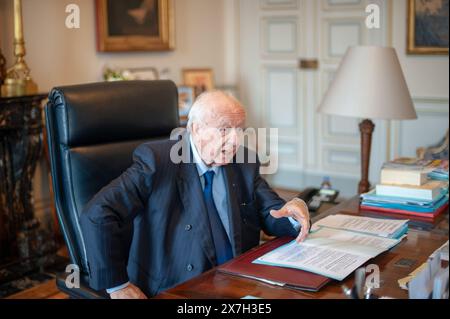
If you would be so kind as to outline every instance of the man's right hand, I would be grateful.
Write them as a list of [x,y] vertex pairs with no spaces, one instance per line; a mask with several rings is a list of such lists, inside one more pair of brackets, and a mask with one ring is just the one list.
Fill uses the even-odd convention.
[[137,287],[130,283],[129,285],[122,289],[114,292],[110,294],[111,299],[148,299],[146,295]]

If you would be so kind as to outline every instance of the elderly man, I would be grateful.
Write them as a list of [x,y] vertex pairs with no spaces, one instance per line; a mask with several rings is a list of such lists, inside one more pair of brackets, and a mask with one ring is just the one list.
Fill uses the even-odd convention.
[[133,155],[134,164],[119,177],[104,188],[89,202],[81,218],[81,222],[86,242],[90,274],[90,285],[97,290],[106,289],[112,298],[146,298],[187,280],[258,245],[261,228],[269,235],[280,236],[296,236],[299,242],[305,239],[309,230],[309,216],[307,207],[303,201],[296,199],[286,204],[270,187],[259,174],[260,163],[237,163],[233,160],[239,148],[239,135],[245,123],[245,111],[237,100],[222,92],[217,91],[202,94],[196,101],[189,114],[188,133],[184,135],[182,140],[189,152],[187,161],[180,163],[170,158],[177,141],[149,142],[138,147]]

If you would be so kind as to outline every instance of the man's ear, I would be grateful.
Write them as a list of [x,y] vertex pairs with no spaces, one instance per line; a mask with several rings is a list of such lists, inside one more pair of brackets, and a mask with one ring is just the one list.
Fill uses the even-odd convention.
[[192,123],[191,129],[191,133],[196,136],[200,135],[199,134],[199,127],[198,123]]

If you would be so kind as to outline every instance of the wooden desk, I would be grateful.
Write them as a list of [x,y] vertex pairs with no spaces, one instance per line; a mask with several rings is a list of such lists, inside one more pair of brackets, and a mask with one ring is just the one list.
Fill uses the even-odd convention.
[[[201,299],[224,298],[238,299],[248,295],[269,299],[340,299],[344,297],[341,291],[341,284],[345,284],[349,287],[353,286],[353,275],[343,282],[333,281],[316,293],[306,292],[277,287],[254,280],[222,274],[213,269],[200,276],[156,296],[157,299]],[[408,298],[407,292],[399,288],[397,280],[405,277],[427,260],[431,254],[448,240],[448,212],[442,216],[427,230],[410,229],[407,238],[391,250],[382,254],[367,263],[380,266],[380,289],[373,291],[377,295],[404,299]],[[368,215],[368,213],[359,211],[359,199],[356,197],[351,200],[343,203],[312,220],[314,222],[330,214],[341,213],[355,215]],[[403,266],[396,264],[403,259],[414,260],[413,266]]]

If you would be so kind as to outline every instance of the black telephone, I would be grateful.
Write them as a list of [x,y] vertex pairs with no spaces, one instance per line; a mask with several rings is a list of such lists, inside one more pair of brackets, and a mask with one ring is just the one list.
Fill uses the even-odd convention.
[[329,189],[324,188],[322,189],[312,188],[308,188],[297,196],[301,199],[305,201],[308,207],[311,212],[316,212],[321,207],[322,203],[334,203],[337,198],[339,194],[339,190]]

